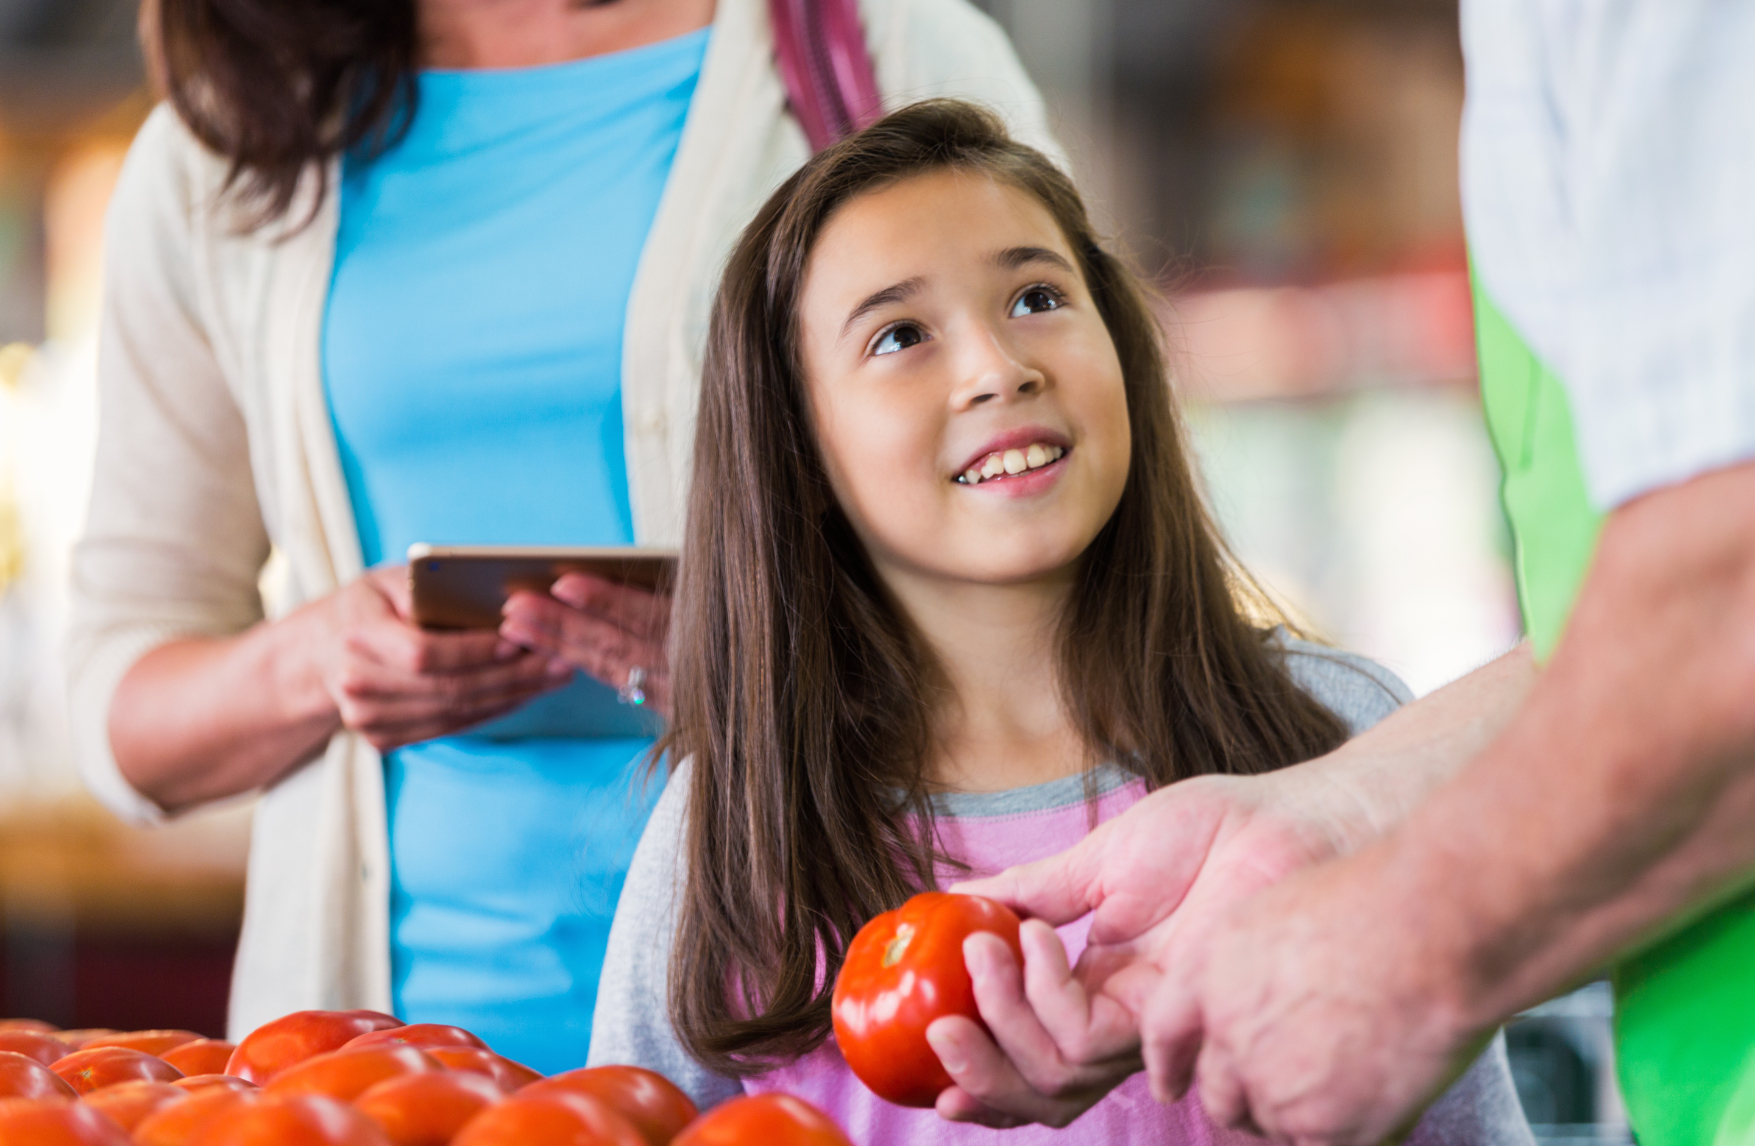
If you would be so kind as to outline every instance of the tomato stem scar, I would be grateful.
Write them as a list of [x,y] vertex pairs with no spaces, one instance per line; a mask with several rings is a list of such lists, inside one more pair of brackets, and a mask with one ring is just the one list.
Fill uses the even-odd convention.
[[882,963],[885,968],[892,967],[902,959],[915,933],[915,926],[909,923],[900,923],[894,937],[886,946]]

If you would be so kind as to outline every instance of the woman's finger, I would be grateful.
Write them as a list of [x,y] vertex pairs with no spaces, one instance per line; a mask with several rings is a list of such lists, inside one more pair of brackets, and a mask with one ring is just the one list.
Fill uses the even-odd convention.
[[487,700],[504,693],[529,690],[542,691],[567,682],[575,670],[569,665],[538,654],[524,653],[517,660],[450,672],[417,673],[364,658],[353,659],[342,671],[339,688],[343,695],[357,701],[402,702],[437,712]]
[[526,647],[569,660],[599,680],[618,688],[625,680],[630,669],[640,666],[649,676],[665,674],[667,659],[663,646],[632,633],[612,623],[531,594],[519,594],[509,604],[499,635]]
[[506,699],[462,713],[435,718],[431,716],[405,723],[383,723],[359,730],[380,752],[448,735],[497,719],[518,709],[536,694]]
[[573,609],[608,620],[633,633],[652,639],[661,639],[668,628],[672,601],[668,596],[583,573],[570,573],[559,578],[550,590],[553,597]]
[[463,632],[428,632],[413,626],[391,614],[386,614],[372,622],[356,625],[347,636],[347,648],[408,675],[419,675],[458,671],[510,661],[521,651],[492,630],[475,630]]

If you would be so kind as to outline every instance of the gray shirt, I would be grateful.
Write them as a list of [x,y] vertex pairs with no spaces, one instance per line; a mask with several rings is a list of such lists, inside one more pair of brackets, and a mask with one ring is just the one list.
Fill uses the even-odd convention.
[[[668,1010],[668,975],[678,901],[685,876],[682,854],[691,764],[682,762],[657,804],[635,854],[611,930],[595,1010],[588,1065],[627,1064],[642,1066],[668,1076],[703,1109],[744,1093],[740,1081],[710,1072],[686,1053],[670,1024]],[[1412,1141],[1429,1146],[1530,1146],[1534,1141],[1517,1101],[1501,1036],[1427,1113]],[[1364,731],[1412,698],[1403,683],[1387,670],[1366,659],[1287,637],[1288,666],[1298,685],[1342,719],[1352,736]],[[935,798],[935,812],[944,817],[981,818],[1041,811],[1083,802],[1089,790],[1082,775],[1003,792],[945,794]],[[1098,794],[1114,790],[1134,778],[1117,767],[1105,766],[1096,778]]]

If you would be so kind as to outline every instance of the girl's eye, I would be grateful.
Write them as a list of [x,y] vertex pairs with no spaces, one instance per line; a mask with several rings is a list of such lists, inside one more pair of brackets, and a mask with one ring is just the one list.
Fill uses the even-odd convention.
[[1050,311],[1060,308],[1064,303],[1060,294],[1052,288],[1045,285],[1038,285],[1026,289],[1018,298],[1011,309],[1010,317],[1022,317],[1029,314]]
[[889,354],[917,345],[925,339],[919,328],[909,324],[902,324],[880,334],[873,345],[872,352],[874,356]]

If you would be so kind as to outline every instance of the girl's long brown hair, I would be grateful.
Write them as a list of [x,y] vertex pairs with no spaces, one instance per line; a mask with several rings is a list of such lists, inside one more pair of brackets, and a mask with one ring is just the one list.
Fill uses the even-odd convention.
[[797,308],[809,255],[828,218],[851,198],[911,176],[946,168],[980,173],[1025,191],[1047,207],[1067,238],[1120,356],[1131,424],[1132,466],[1116,512],[1085,553],[1059,639],[1060,677],[1069,711],[1090,750],[1158,786],[1203,773],[1255,774],[1322,754],[1345,739],[1341,721],[1294,685],[1272,638],[1244,618],[1233,595],[1234,570],[1199,496],[1170,396],[1158,328],[1131,273],[1098,243],[1074,185],[1043,155],[1010,139],[998,118],[963,102],[931,101],[898,112],[817,156],[775,193],[741,237],[717,295],[705,364],[687,531],[674,621],[674,723],[660,750],[692,762],[684,859],[687,871],[670,974],[671,1019],[685,1047],[713,1071],[745,1076],[816,1048],[830,1029],[830,991],[848,941],[862,924],[934,882],[932,811],[921,771],[929,752],[933,665],[883,588],[832,495],[812,425],[798,353]]

